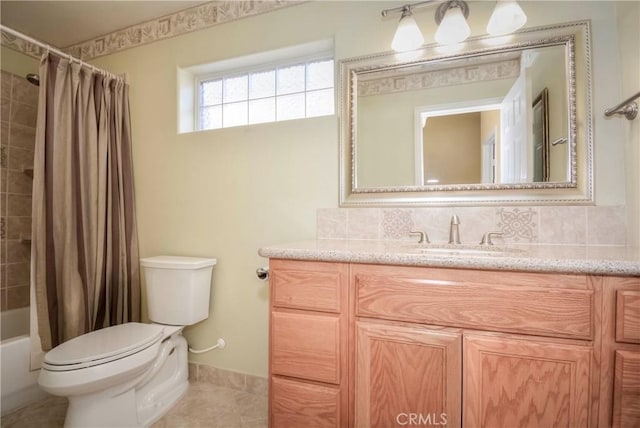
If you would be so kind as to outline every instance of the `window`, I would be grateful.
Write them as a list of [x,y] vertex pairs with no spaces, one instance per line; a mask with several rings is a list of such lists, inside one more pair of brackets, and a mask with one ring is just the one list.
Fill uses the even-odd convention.
[[332,58],[323,57],[305,61],[298,61],[280,66],[226,75],[207,76],[196,78],[198,103],[196,129],[201,130],[214,129],[328,115],[334,114],[334,62]]

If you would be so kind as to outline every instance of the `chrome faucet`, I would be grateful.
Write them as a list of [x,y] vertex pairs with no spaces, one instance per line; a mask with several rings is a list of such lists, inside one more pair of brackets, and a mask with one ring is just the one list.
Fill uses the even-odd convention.
[[492,237],[495,236],[502,236],[502,232],[486,232],[483,236],[481,241],[479,245],[484,246],[489,246],[494,245],[492,241]]
[[429,244],[430,242],[429,238],[426,232],[420,231],[410,231],[409,234],[412,235],[417,235],[419,236],[419,240],[418,243],[421,244],[425,243]]
[[457,215],[454,214],[451,219],[450,228],[449,240],[449,244],[461,244],[460,238],[459,227],[460,221]]

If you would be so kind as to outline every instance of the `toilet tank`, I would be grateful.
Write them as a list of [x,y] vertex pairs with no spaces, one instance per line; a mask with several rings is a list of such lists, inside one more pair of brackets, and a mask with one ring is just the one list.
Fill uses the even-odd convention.
[[149,319],[153,322],[164,324],[185,326],[194,324],[208,318],[212,269],[217,259],[173,256],[157,256],[140,259],[141,265],[145,272],[146,284],[146,293]]

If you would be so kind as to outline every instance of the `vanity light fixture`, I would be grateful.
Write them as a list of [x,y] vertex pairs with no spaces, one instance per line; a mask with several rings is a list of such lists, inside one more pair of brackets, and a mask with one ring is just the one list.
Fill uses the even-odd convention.
[[503,35],[511,33],[522,27],[526,23],[527,18],[524,12],[516,0],[497,0],[496,6],[489,20],[487,27],[487,33],[491,35]]
[[[398,52],[403,52],[419,48],[424,42],[424,38],[412,15],[412,9],[439,4],[435,17],[438,27],[434,37],[437,42],[442,45],[454,45],[467,39],[471,33],[470,27],[466,20],[469,14],[469,5],[463,0],[427,0],[381,11],[384,18],[390,13],[401,12],[401,17],[391,45],[392,49]],[[515,31],[523,26],[526,22],[527,18],[522,9],[515,0],[497,0],[495,8],[486,27],[489,35],[504,35]]]
[[391,48],[398,52],[403,52],[416,49],[423,45],[424,41],[424,38],[415,20],[412,15],[411,6],[407,5],[403,6],[402,15],[393,39],[391,44]]
[[451,0],[440,5],[437,9],[435,19],[438,27],[434,37],[437,42],[442,45],[451,45],[459,43],[467,39],[471,32],[470,28],[466,20],[468,16],[469,12],[468,6],[466,2],[459,0]]

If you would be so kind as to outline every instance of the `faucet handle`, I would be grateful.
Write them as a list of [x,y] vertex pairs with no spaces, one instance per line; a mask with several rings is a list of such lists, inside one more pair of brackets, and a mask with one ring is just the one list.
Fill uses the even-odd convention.
[[418,243],[420,244],[425,243],[430,243],[430,242],[429,238],[426,232],[420,231],[410,231],[409,234],[412,235],[419,235],[419,239]]
[[484,245],[488,246],[490,245],[494,245],[492,241],[492,236],[502,236],[502,232],[486,232],[483,236],[481,241],[479,245]]

